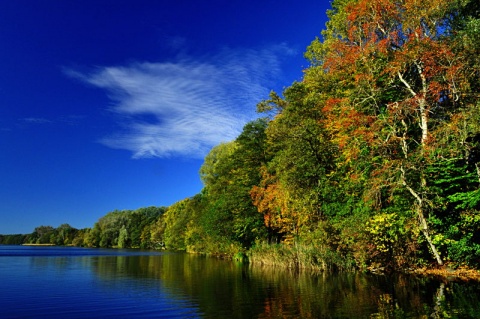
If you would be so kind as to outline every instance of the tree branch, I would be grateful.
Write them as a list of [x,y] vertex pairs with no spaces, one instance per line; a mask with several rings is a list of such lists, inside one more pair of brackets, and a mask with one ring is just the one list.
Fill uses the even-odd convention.
[[399,70],[397,73],[400,80],[406,87],[412,95],[414,98],[417,94],[412,88],[409,84],[404,78],[400,72]]

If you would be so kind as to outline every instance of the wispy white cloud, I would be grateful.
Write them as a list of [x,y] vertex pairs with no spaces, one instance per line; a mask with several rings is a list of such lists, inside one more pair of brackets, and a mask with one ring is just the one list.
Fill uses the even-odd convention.
[[25,123],[36,124],[47,124],[52,123],[52,121],[48,119],[44,118],[32,117],[28,117],[26,118],[22,118],[21,121]]
[[80,122],[84,120],[86,116],[80,115],[71,114],[64,116],[60,115],[53,118],[35,117],[29,117],[19,118],[17,122],[16,121],[16,126],[23,129],[31,127],[41,127],[47,125],[59,125],[57,124],[73,126],[80,124]]
[[179,156],[201,158],[216,144],[234,139],[241,131],[244,124],[255,117],[255,107],[258,102],[267,97],[271,87],[281,75],[281,64],[282,58],[292,53],[285,44],[257,50],[238,50],[226,49],[215,55],[198,59],[185,58],[174,62],[136,63],[125,66],[102,67],[91,73],[81,73],[68,69],[68,74],[100,88],[105,89],[113,102],[111,110],[117,114],[121,130],[101,139],[101,143],[112,148],[130,150],[135,158]]

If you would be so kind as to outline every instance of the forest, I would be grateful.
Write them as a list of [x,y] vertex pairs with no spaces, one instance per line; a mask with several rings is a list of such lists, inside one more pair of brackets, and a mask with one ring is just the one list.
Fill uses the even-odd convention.
[[297,269],[334,270],[377,269],[401,270],[422,267],[480,267],[480,2],[473,0],[333,0],[325,30],[306,48],[305,57],[309,63],[301,79],[280,92],[271,92],[269,98],[258,103],[259,118],[246,124],[236,140],[215,146],[206,157],[199,173],[205,187],[200,193],[166,207],[151,207],[130,211],[113,211],[100,218],[93,228],[78,230],[66,224],[59,227],[39,226],[32,234],[1,236],[0,243],[50,243],[91,247],[145,248],[178,250],[247,260],[252,263],[273,264]]

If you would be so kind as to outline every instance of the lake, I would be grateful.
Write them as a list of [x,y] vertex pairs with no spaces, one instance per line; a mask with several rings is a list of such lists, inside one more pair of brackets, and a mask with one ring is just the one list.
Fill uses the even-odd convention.
[[0,246],[0,318],[480,318],[480,284],[404,276],[380,276],[357,273],[312,275],[265,267],[244,265],[229,261],[189,254],[153,251],[100,249],[59,247]]

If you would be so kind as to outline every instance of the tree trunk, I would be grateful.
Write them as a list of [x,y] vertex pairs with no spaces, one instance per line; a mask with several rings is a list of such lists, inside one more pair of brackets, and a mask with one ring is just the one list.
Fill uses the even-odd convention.
[[430,237],[426,220],[423,213],[423,209],[419,206],[417,209],[417,214],[419,218],[420,227],[423,234],[427,241],[434,256],[437,261],[438,265],[442,266],[443,265],[443,261],[438,252]]
[[429,245],[432,252],[438,264],[441,266],[443,265],[443,261],[430,237],[429,232],[428,226],[423,210],[424,205],[423,200],[420,195],[407,184],[405,177],[405,172],[402,166],[401,168],[402,176],[402,183],[413,196],[416,201],[416,210],[419,221],[420,228]]
[[[428,139],[428,112],[429,112],[426,98],[428,91],[428,86],[421,62],[417,61],[415,63],[422,84],[420,92],[416,92],[399,71],[397,74],[400,80],[405,86],[412,96],[417,99],[420,122],[419,125],[421,130],[420,151],[421,157],[425,156],[425,150]],[[429,232],[428,225],[424,215],[424,202],[422,197],[407,183],[403,166],[400,169],[402,173],[402,183],[413,196],[416,201],[416,209],[419,222],[420,228],[429,245],[432,252],[439,265],[443,266],[443,261],[431,239]],[[405,122],[403,121],[405,132],[402,139],[402,147],[406,160],[408,157],[408,150],[406,141],[407,131],[408,128]],[[425,189],[427,185],[423,170],[420,166],[420,189]]]

